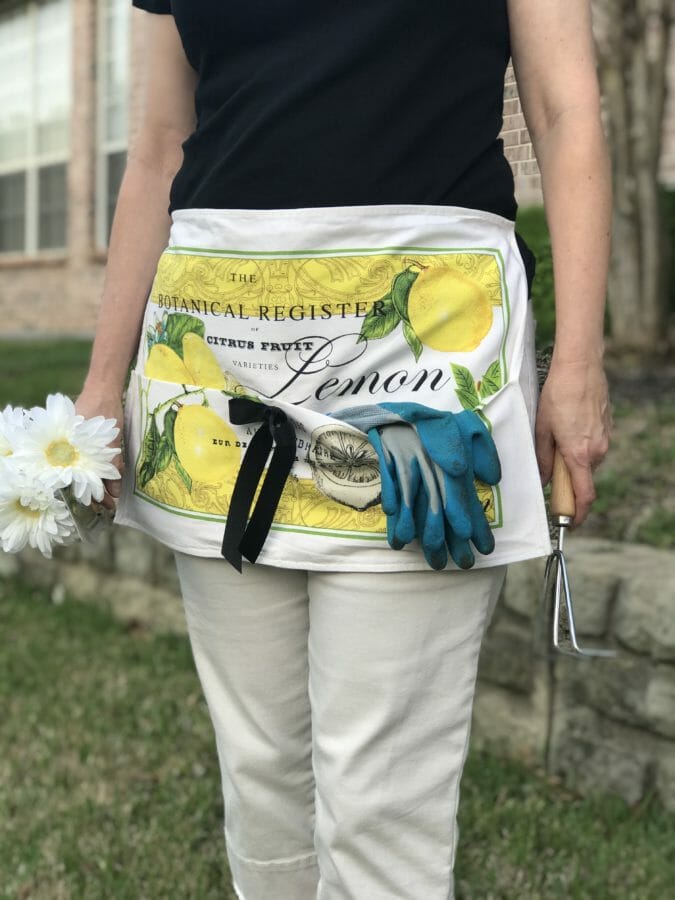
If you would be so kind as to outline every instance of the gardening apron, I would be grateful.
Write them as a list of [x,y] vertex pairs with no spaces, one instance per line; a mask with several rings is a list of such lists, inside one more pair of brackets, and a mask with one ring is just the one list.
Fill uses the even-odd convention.
[[389,547],[381,505],[378,458],[364,433],[330,417],[341,409],[369,403],[411,401],[448,411],[476,410],[491,431],[501,460],[502,478],[497,486],[475,483],[496,540],[491,555],[476,554],[476,568],[547,555],[551,549],[533,438],[537,391],[533,324],[526,273],[512,221],[495,214],[466,208],[422,205],[382,205],[269,210],[182,209],[173,212],[168,245],[160,257],[144,315],[140,342],[125,400],[124,425],[126,471],[114,521],[141,529],[173,549],[200,556],[223,556],[228,513],[237,541],[252,509],[248,538],[258,563],[294,568],[351,571],[419,570],[428,568],[417,541],[396,552]]

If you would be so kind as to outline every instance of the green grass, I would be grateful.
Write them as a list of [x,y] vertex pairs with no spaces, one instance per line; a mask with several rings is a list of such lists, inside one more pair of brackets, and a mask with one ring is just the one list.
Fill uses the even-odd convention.
[[641,522],[636,530],[635,537],[636,541],[663,548],[675,548],[675,512],[656,508]]
[[554,289],[552,256],[549,232],[543,207],[538,206],[520,208],[517,213],[516,228],[533,252],[537,260],[534,280],[532,287],[532,301],[535,318],[537,323],[536,340],[538,347],[546,347],[553,343],[555,328]]
[[[545,347],[553,343],[555,331],[554,282],[550,237],[543,205],[518,208],[516,220],[516,227],[538,260],[532,290],[532,299],[535,317],[537,321],[537,347]],[[666,242],[671,248],[675,248],[675,189],[663,186],[660,193],[663,221],[667,237]],[[668,290],[668,308],[671,314],[675,314],[675,253],[673,253]],[[609,332],[610,318],[607,310],[604,329]]]
[[645,396],[641,402],[624,400],[614,412],[615,428],[608,455],[594,477],[597,497],[587,520],[579,529],[579,534],[603,536],[610,539],[636,541],[663,548],[675,548],[675,405],[669,396]]
[[675,859],[668,847],[675,836],[675,817],[662,811],[652,798],[631,808],[618,797],[598,795],[581,798],[540,777],[535,777],[519,764],[504,764],[487,753],[469,755],[461,790],[460,815],[460,842],[456,867],[458,896],[464,900],[511,900],[658,900],[672,895]]
[[56,340],[46,339],[41,341],[33,340],[0,340],[0,409],[8,403],[17,406],[43,405],[47,394],[57,391],[62,392],[74,398],[80,391],[87,371],[92,341],[79,339],[64,339]]
[[[151,634],[139,627],[126,627],[95,606],[71,600],[55,605],[40,591],[7,581],[0,582],[0,708],[3,712],[3,752],[0,767],[0,898],[30,900],[138,900],[231,898],[222,830],[222,798],[212,729],[186,637]],[[489,752],[470,753],[462,784],[457,872],[458,897],[464,900],[566,898],[649,900],[670,896],[675,872],[675,820],[650,801],[631,808],[615,797],[579,798],[514,762],[501,762]]]
[[151,898],[233,898],[225,865],[220,786],[211,727],[194,670],[187,639],[177,636],[150,637],[142,630],[128,631],[98,608],[69,600],[56,607],[40,592],[8,584],[0,601],[0,707],[2,714],[3,753],[0,768],[0,898],[71,898],[75,900]]

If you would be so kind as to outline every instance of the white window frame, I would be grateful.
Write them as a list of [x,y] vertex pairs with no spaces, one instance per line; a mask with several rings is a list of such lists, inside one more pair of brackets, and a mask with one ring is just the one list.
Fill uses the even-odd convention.
[[[27,13],[31,38],[29,42],[29,71],[31,75],[31,91],[29,97],[29,124],[26,154],[22,161],[0,162],[0,175],[25,173],[26,180],[25,197],[26,218],[25,223],[25,240],[23,250],[0,251],[0,259],[7,257],[63,256],[67,249],[67,220],[64,246],[59,248],[38,248],[39,224],[38,191],[39,169],[56,164],[66,164],[66,184],[68,177],[68,168],[71,152],[71,141],[70,128],[67,129],[67,147],[59,152],[38,154],[36,145],[37,127],[37,82],[34,77],[36,57],[37,8],[39,4],[34,0],[26,0]],[[72,42],[67,62],[69,75],[68,82],[72,97]],[[69,25],[72,33],[72,16],[73,0],[69,0],[68,5]]]
[[[106,0],[96,0],[97,5],[96,12],[97,29],[96,42],[97,63],[96,70],[96,155],[95,178],[95,244],[99,251],[106,252],[108,247],[108,174],[107,157],[114,153],[127,151],[128,144],[129,101],[127,96],[126,112],[127,126],[125,137],[110,141],[106,134],[107,96],[108,83],[106,77],[107,70],[106,61],[106,28],[108,21],[104,8]],[[129,30],[130,16],[127,23],[127,60],[126,71],[129,72],[131,47]]]

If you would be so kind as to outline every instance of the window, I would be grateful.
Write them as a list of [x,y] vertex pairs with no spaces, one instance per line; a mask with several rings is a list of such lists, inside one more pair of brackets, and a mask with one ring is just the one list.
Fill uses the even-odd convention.
[[98,148],[96,218],[97,244],[102,248],[107,246],[118,192],[126,161],[128,104],[129,39],[129,12],[131,5],[128,0],[98,0],[98,76],[97,80],[98,100],[97,144]]
[[33,254],[38,251],[65,248],[67,231],[67,168],[69,155],[71,26],[69,0],[32,0],[0,11],[0,252]]

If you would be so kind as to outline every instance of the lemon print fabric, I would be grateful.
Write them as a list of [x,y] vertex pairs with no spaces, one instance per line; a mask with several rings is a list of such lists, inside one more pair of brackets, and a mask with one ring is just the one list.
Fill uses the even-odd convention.
[[394,276],[389,291],[378,300],[365,318],[357,341],[371,341],[386,337],[401,326],[402,336],[418,362],[425,347],[444,353],[468,353],[476,349],[491,331],[494,317],[493,307],[502,303],[499,285],[494,283],[494,277],[488,277],[490,257],[477,264],[475,255],[465,254],[457,257],[452,264],[440,262],[428,264],[412,261]]
[[308,458],[316,486],[324,495],[353,509],[364,510],[378,503],[381,495],[381,487],[378,455],[365,435],[358,435],[336,424],[328,424],[313,431]]
[[143,374],[147,377],[163,381],[194,385],[237,392],[240,386],[236,378],[228,372],[222,370],[213,352],[204,339],[205,326],[203,321],[197,317],[180,313],[164,313],[146,333],[148,352]]
[[231,427],[209,408],[192,404],[181,407],[177,414],[174,429],[174,441],[176,455],[180,463],[192,480],[215,484],[227,479],[238,468],[241,456],[236,435]]
[[194,383],[192,375],[182,360],[172,348],[164,344],[156,344],[151,348],[145,365],[144,374],[148,377],[170,382],[185,383]]
[[225,377],[212,351],[201,336],[193,332],[188,332],[182,337],[183,357],[185,366],[194,378],[191,383],[219,389],[225,388]]
[[[144,431],[136,469],[138,487],[149,497],[184,509],[209,507],[222,514],[228,510],[230,492],[241,463],[242,444],[224,416],[209,407],[207,391],[216,391],[224,396],[225,404],[229,397],[248,393],[231,373],[222,369],[205,339],[205,324],[200,318],[187,314],[166,312],[145,331],[148,350],[143,370],[147,382],[139,402],[146,404]],[[170,385],[180,386],[181,390],[175,392]],[[153,384],[159,389],[159,394],[151,389]]]
[[423,269],[412,284],[408,296],[408,317],[413,330],[424,345],[443,352],[468,352],[475,349],[491,330],[493,317],[492,304],[485,288],[479,283],[460,272],[446,267],[429,267]]
[[175,549],[218,558],[236,479],[260,422],[243,423],[232,398],[244,396],[280,410],[294,423],[296,455],[258,561],[264,564],[322,570],[367,571],[427,569],[423,556],[413,545],[395,553],[388,545],[377,454],[366,435],[350,428],[335,415],[357,405],[413,402],[448,411],[474,410],[492,433],[502,462],[502,481],[496,486],[477,484],[478,495],[498,544],[487,564],[505,563],[550,552],[528,404],[528,370],[522,365],[528,307],[526,271],[513,234],[513,224],[480,211],[410,205],[280,210],[176,210],[168,243],[159,260],[146,305],[141,342],[129,386],[125,436],[129,473],[118,510],[121,524],[134,524]]

